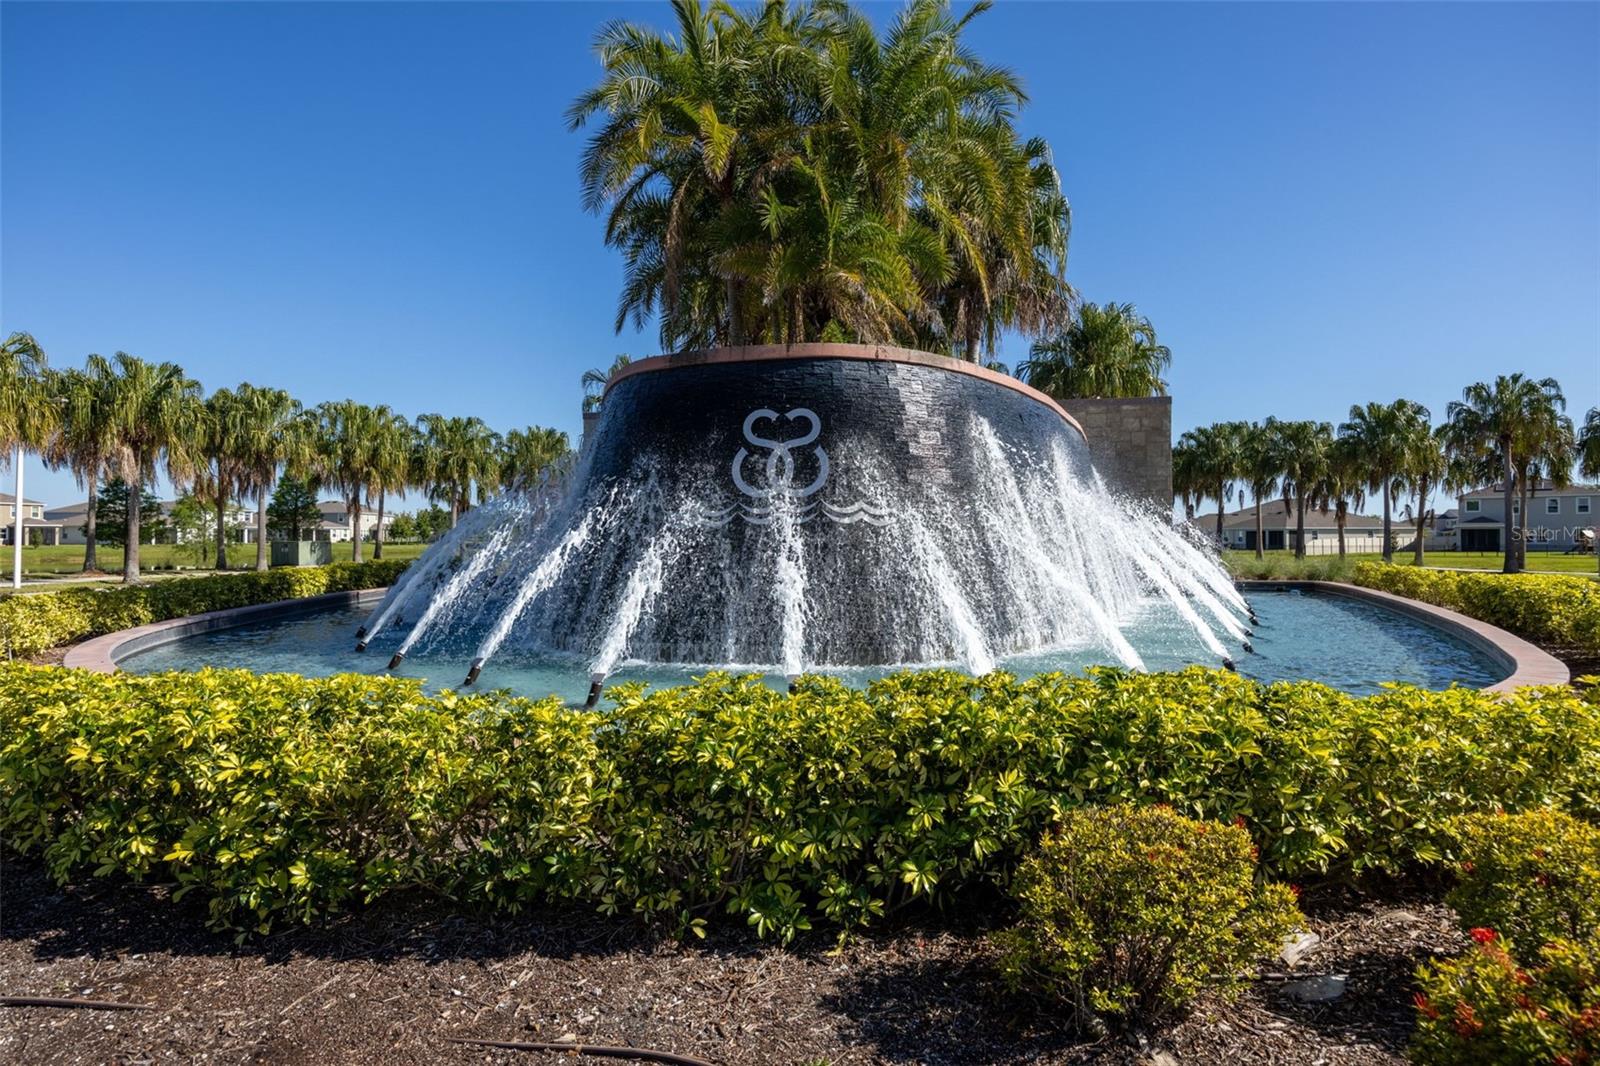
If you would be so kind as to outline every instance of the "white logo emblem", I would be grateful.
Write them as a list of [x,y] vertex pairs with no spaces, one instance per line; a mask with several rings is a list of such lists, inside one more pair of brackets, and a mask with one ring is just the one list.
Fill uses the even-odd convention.
[[[821,420],[812,410],[796,407],[782,416],[770,409],[762,408],[751,412],[743,421],[743,437],[752,446],[770,449],[764,468],[765,487],[759,488],[750,484],[744,477],[744,468],[751,456],[750,449],[742,447],[738,450],[731,467],[734,484],[743,494],[759,499],[766,499],[778,494],[792,494],[803,498],[814,494],[826,484],[830,470],[827,452],[820,445],[811,450],[816,462],[816,477],[803,488],[795,488],[796,465],[793,450],[812,444],[821,433]],[[775,423],[781,418],[785,420],[803,420],[809,423],[809,430],[801,436],[782,440],[776,440],[756,435],[754,429],[756,423],[765,419]]]

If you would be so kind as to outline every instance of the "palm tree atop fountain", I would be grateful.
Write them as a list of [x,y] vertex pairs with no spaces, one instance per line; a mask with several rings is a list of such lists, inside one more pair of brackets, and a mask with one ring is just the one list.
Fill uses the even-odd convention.
[[1171,349],[1159,343],[1153,324],[1130,303],[1109,303],[1102,306],[1085,302],[1069,325],[1056,335],[1033,343],[1029,359],[1018,368],[1025,381],[1057,398],[1092,397],[1119,398],[1166,395],[1167,383],[1161,376],[1171,366]]
[[1461,400],[1451,402],[1447,410],[1446,444],[1458,470],[1469,470],[1479,484],[1499,481],[1502,487],[1504,514],[1504,573],[1522,571],[1521,530],[1516,506],[1521,483],[1529,468],[1556,431],[1567,401],[1554,378],[1534,380],[1520,373],[1497,376],[1492,383],[1478,382],[1464,388]]

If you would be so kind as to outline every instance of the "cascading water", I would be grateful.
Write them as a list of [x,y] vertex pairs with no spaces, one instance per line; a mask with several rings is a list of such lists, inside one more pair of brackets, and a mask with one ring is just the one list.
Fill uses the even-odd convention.
[[[619,416],[609,400],[593,447],[571,469],[533,492],[506,494],[472,512],[414,566],[373,614],[360,640],[396,648],[392,664],[409,654],[460,656],[472,678],[492,658],[565,659],[598,680],[626,663],[704,664],[783,674],[863,666],[953,664],[980,674],[1013,657],[1060,649],[1096,649],[1110,662],[1141,670],[1145,661],[1128,630],[1155,611],[1180,619],[1215,660],[1230,661],[1230,648],[1247,644],[1247,607],[1218,563],[1163,519],[1108,490],[1089,462],[1082,437],[1058,415],[1018,417],[971,409],[936,414],[907,389],[895,402],[832,426],[808,406],[773,403],[746,406],[742,420],[709,414],[691,420],[696,437],[643,403]],[[906,446],[894,455],[882,445],[886,435]]]

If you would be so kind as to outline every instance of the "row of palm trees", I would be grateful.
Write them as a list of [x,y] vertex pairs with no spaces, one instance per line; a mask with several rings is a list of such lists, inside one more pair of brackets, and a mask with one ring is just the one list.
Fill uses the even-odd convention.
[[569,126],[593,130],[580,164],[585,206],[606,217],[605,239],[626,261],[615,325],[658,318],[663,351],[765,342],[845,341],[898,343],[981,361],[1004,328],[1046,336],[1066,321],[1072,303],[1064,272],[1071,215],[1045,141],[1021,137],[1014,123],[1027,98],[1015,73],[976,57],[963,36],[986,2],[958,16],[945,0],[911,0],[880,33],[866,15],[843,0],[775,0],[752,10],[698,0],[673,0],[675,34],[620,20],[605,24],[595,41],[602,77],[568,109]]
[[1264,552],[1262,501],[1281,491],[1296,514],[1296,557],[1305,556],[1304,518],[1308,509],[1334,512],[1340,556],[1345,555],[1345,519],[1372,497],[1381,503],[1384,560],[1393,559],[1393,509],[1402,495],[1414,495],[1415,561],[1421,564],[1429,495],[1441,487],[1454,492],[1498,484],[1504,495],[1504,571],[1519,572],[1526,564],[1524,525],[1529,497],[1543,481],[1564,488],[1575,466],[1583,477],[1600,477],[1600,408],[1590,409],[1581,428],[1565,414],[1566,400],[1558,382],[1550,378],[1535,380],[1518,373],[1467,386],[1460,400],[1449,403],[1444,421],[1435,427],[1427,407],[1407,399],[1353,406],[1341,425],[1311,421],[1223,422],[1184,433],[1173,450],[1174,489],[1191,519],[1201,499],[1218,501],[1216,536],[1222,542],[1224,510],[1237,492],[1249,491],[1255,503],[1257,558]]
[[[138,500],[160,472],[205,500],[217,516],[217,568],[226,568],[226,516],[232,499],[256,501],[257,569],[267,569],[267,501],[282,472],[341,495],[351,522],[353,560],[362,559],[362,517],[366,507],[378,509],[373,557],[380,558],[387,496],[415,488],[450,510],[452,527],[464,511],[498,491],[532,487],[570,451],[565,433],[536,426],[499,435],[477,418],[425,414],[413,422],[387,407],[343,399],[307,408],[284,390],[245,384],[207,394],[174,362],[152,363],[121,352],[109,358],[90,354],[81,368],[51,369],[42,348],[29,333],[14,333],[0,350],[0,445],[8,458],[33,450],[52,468],[70,470],[89,493],[84,570],[97,570],[94,501],[100,479],[119,476],[130,484],[130,499]],[[129,507],[124,582],[139,581],[139,508]]]

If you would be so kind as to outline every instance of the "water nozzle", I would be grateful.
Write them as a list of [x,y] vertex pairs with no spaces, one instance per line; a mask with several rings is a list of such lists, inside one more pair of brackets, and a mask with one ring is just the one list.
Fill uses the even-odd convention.
[[1254,649],[1252,643],[1246,640],[1243,644],[1243,650],[1247,653],[1254,653]]
[[364,639],[367,635],[367,631],[365,625],[363,625],[358,627],[356,634],[357,640],[364,643]]
[[359,653],[365,651],[367,647],[367,641],[359,636],[354,649]]
[[463,687],[473,685],[479,677],[485,660],[481,657],[474,659],[469,668],[469,670],[463,683]]
[[1237,667],[1235,661],[1230,657],[1224,657],[1223,662],[1224,668],[1230,671],[1237,672]]
[[584,706],[585,710],[591,710],[597,705],[603,686],[606,674],[597,672],[591,675],[590,686]]
[[390,660],[386,669],[391,670],[397,668],[405,657],[404,651],[397,651]]
[[791,695],[795,694],[798,690],[798,685],[799,675],[786,675],[787,688],[787,692]]

